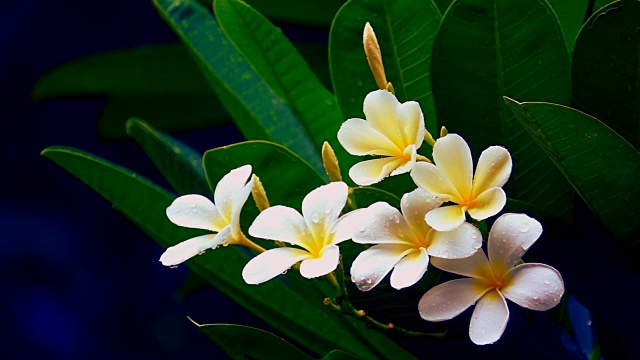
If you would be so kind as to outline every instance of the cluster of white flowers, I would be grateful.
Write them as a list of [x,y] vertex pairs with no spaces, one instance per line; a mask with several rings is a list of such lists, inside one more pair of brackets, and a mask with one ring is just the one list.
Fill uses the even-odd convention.
[[[241,275],[248,284],[259,284],[274,278],[299,262],[299,273],[306,278],[314,278],[333,273],[340,263],[339,244],[350,239],[357,243],[373,245],[356,257],[350,270],[352,280],[358,289],[367,291],[378,285],[391,271],[390,282],[393,288],[400,289],[414,285],[424,276],[430,264],[442,270],[469,277],[450,281],[433,287],[423,296],[418,305],[420,315],[427,321],[441,321],[453,318],[477,302],[469,329],[470,339],[477,344],[488,344],[499,340],[506,326],[509,314],[506,298],[530,310],[547,310],[558,304],[564,292],[563,280],[557,270],[544,264],[521,264],[521,258],[542,233],[541,223],[523,214],[504,214],[495,221],[487,241],[488,259],[482,248],[482,234],[475,225],[467,222],[467,215],[479,222],[498,214],[506,205],[506,195],[502,187],[511,176],[512,162],[509,152],[501,146],[492,146],[482,152],[474,172],[470,148],[461,136],[447,133],[436,141],[426,131],[420,105],[412,100],[401,104],[389,90],[375,90],[365,97],[363,109],[366,119],[348,119],[339,130],[336,138],[351,155],[376,157],[356,164],[349,171],[350,178],[360,186],[372,185],[389,176],[409,173],[418,188],[402,196],[400,210],[384,202],[377,202],[367,208],[355,210],[341,216],[349,197],[349,186],[341,181],[335,181],[311,191],[302,201],[302,214],[290,207],[276,206],[264,208],[248,229],[249,236],[291,244],[264,250],[243,235],[239,223],[240,213],[254,185],[251,166],[247,165],[231,171],[220,180],[214,192],[215,204],[201,195],[186,195],[175,200],[167,210],[168,219],[180,226],[210,230],[216,234],[198,236],[167,249],[160,259],[164,265],[174,266],[208,249],[228,244],[248,246],[260,253],[247,263]],[[432,161],[417,153],[426,136],[433,148]],[[373,69],[381,86],[386,83],[381,63]],[[365,42],[371,38],[365,29]]]

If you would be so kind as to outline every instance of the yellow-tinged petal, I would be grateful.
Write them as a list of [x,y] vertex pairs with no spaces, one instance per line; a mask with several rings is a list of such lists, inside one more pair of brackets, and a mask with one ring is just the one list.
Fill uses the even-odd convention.
[[456,134],[450,134],[438,139],[433,149],[433,158],[436,166],[446,174],[449,180],[456,188],[464,200],[467,200],[471,194],[473,173],[473,166],[471,152],[467,144],[463,138]]
[[436,257],[431,257],[431,264],[436,267],[442,270],[456,274],[475,278],[488,280],[493,277],[489,262],[486,256],[482,250],[479,250],[469,257],[461,259],[448,259]]
[[430,233],[431,243],[428,249],[428,254],[435,257],[454,259],[459,258],[466,258],[476,253],[481,246],[482,242],[482,237],[480,231],[474,226],[466,222],[457,228],[448,232],[433,231]]
[[413,285],[420,280],[427,270],[429,261],[429,256],[424,248],[420,248],[419,250],[409,253],[400,260],[395,266],[390,279],[390,283],[392,287],[399,290]]
[[430,289],[421,299],[418,305],[419,312],[422,318],[426,320],[435,322],[448,320],[453,318],[461,313],[475,303],[487,290],[479,280],[468,278],[449,281],[436,286]]
[[518,262],[528,249],[532,246],[542,233],[542,226],[538,221],[524,214],[515,214],[509,213],[501,216],[495,221],[490,231],[488,239],[488,251],[490,262],[501,264],[505,271],[509,270]]
[[331,182],[331,183],[318,187],[305,196],[302,203],[302,211],[304,219],[313,236],[317,243],[316,248],[322,247],[327,234],[333,227],[346,203],[348,192],[348,186],[343,182]]
[[401,200],[401,207],[403,216],[407,223],[418,237],[425,239],[430,229],[425,220],[425,215],[430,211],[439,207],[443,201],[439,198],[418,187],[414,191],[404,194]]
[[300,246],[308,249],[313,240],[312,234],[302,216],[294,209],[284,206],[278,205],[266,209],[258,215],[249,228],[248,232],[252,236],[266,239],[284,241],[291,244]]
[[316,258],[312,257],[303,260],[300,266],[300,274],[304,277],[310,279],[325,275],[333,271],[337,268],[339,261],[339,247],[335,245],[326,246],[321,256]]
[[482,152],[477,164],[473,180],[473,184],[472,197],[476,197],[491,188],[497,187],[501,187],[506,183],[510,176],[512,168],[512,159],[507,149],[499,146],[491,146]]
[[404,145],[415,145],[416,149],[420,147],[424,139],[425,133],[424,117],[419,104],[414,101],[409,101],[399,105],[397,111],[397,119]]
[[244,280],[247,284],[259,284],[274,278],[287,270],[296,263],[311,256],[307,251],[299,249],[283,247],[269,250],[256,256],[247,263],[243,269],[242,276]]
[[219,231],[226,227],[229,223],[222,216],[214,204],[204,196],[195,194],[190,194],[176,198],[166,210],[166,214],[170,221],[177,225],[184,227],[208,230],[213,231]]
[[337,137],[340,143],[350,154],[359,156],[366,155],[374,155],[397,156],[404,150],[400,148],[384,134],[374,127],[368,122],[361,119],[348,119],[341,127],[338,132]]
[[467,211],[471,217],[477,220],[484,220],[499,213],[503,209],[506,204],[506,195],[503,189],[498,187],[494,187],[482,193],[472,201],[474,202],[470,205]]
[[377,202],[365,209],[366,221],[361,224],[359,229],[353,235],[353,241],[358,243],[371,244],[380,244],[384,243],[391,244],[415,244],[417,240],[412,230],[406,222],[404,218],[397,209],[384,202]]
[[541,311],[548,310],[558,305],[564,293],[564,284],[560,273],[554,268],[544,264],[532,263],[528,263],[514,267],[505,277],[505,283],[500,290],[505,297],[519,305],[529,309]]
[[379,182],[391,174],[391,172],[407,161],[403,158],[385,157],[384,158],[374,159],[361,162],[354,165],[349,171],[350,178],[357,184],[361,186],[367,186]]
[[246,165],[233,170],[232,170],[221,179],[216,186],[214,193],[214,202],[219,212],[229,225],[232,221],[232,217],[236,202],[235,199],[245,186],[251,174],[252,170],[251,165]]
[[369,124],[370,124],[395,144],[400,149],[404,149],[405,145],[409,145],[404,143],[398,121],[398,111],[400,106],[399,102],[393,94],[385,90],[379,90],[368,93],[365,98],[363,106],[363,111]]
[[438,231],[450,231],[455,229],[464,223],[465,219],[465,212],[468,208],[466,206],[456,205],[451,205],[438,208],[431,211],[426,214],[425,219],[429,226]]
[[509,317],[509,311],[505,300],[501,294],[495,290],[491,290],[481,297],[476,306],[472,315],[469,332],[470,337],[473,342],[478,345],[490,344],[496,342],[502,335],[506,327]]
[[414,165],[410,175],[417,186],[432,194],[440,197],[447,201],[452,201],[458,203],[464,202],[458,190],[442,170],[433,164],[423,162],[419,162]]

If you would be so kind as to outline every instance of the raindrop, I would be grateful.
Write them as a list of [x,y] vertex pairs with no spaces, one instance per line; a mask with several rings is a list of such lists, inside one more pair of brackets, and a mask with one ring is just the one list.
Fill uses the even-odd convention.
[[178,268],[178,265],[174,265],[169,267],[172,269]]
[[525,233],[529,231],[530,227],[530,225],[526,223],[522,223],[518,228],[520,232]]
[[547,279],[546,281],[545,279],[544,284],[549,285],[550,285],[550,283]]
[[198,252],[198,255],[203,255],[205,252],[205,250],[202,250]]
[[362,225],[359,229],[360,232],[365,232],[366,228],[363,226]]
[[195,208],[196,206],[196,204],[191,204],[190,206],[191,208]]
[[283,275],[287,273],[288,269],[284,270],[281,274]]
[[591,326],[592,325],[592,321],[590,320],[587,321],[587,326]]

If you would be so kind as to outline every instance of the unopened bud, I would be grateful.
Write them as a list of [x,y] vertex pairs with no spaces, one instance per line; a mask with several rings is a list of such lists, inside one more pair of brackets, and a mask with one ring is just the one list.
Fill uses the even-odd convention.
[[424,139],[432,148],[435,144],[435,141],[433,137],[430,133],[429,131],[425,131],[425,135]]
[[442,126],[440,132],[440,137],[444,137],[445,136],[449,133],[448,132],[445,126]]
[[266,192],[258,176],[252,174],[254,182],[252,189],[252,195],[255,202],[260,212],[261,212],[270,207],[270,205],[267,197]]
[[335,182],[342,181],[342,179],[338,161],[334,151],[329,143],[325,141],[322,147],[322,157],[323,165],[328,176],[331,182]]
[[326,305],[330,305],[331,303],[331,302],[330,298],[326,298],[323,300],[323,304]]
[[395,328],[395,325],[392,323],[388,323],[387,326],[390,330],[391,329]]
[[395,95],[395,92],[393,86],[391,82],[388,82],[386,88],[386,90]]
[[387,89],[387,85],[388,83],[386,77],[382,60],[381,51],[375,34],[369,22],[366,22],[363,35],[363,43],[365,52],[369,66],[374,76],[376,83],[380,89]]
[[366,315],[366,314],[364,310],[358,310],[357,312],[358,316],[362,317]]

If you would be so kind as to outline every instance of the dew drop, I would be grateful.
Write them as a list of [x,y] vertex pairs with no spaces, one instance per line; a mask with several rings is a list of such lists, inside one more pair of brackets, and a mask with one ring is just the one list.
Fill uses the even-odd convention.
[[545,279],[544,284],[549,285],[550,285],[550,283],[547,279],[546,281]]
[[174,265],[170,266],[171,269],[175,269],[178,268],[178,265]]
[[487,332],[485,328],[481,328],[480,330],[480,334],[482,335],[486,335]]
[[518,228],[518,229],[521,233],[525,233],[529,231],[530,227],[530,225],[526,223],[522,223]]
[[363,226],[359,228],[360,233],[361,232],[365,232],[366,228]]

